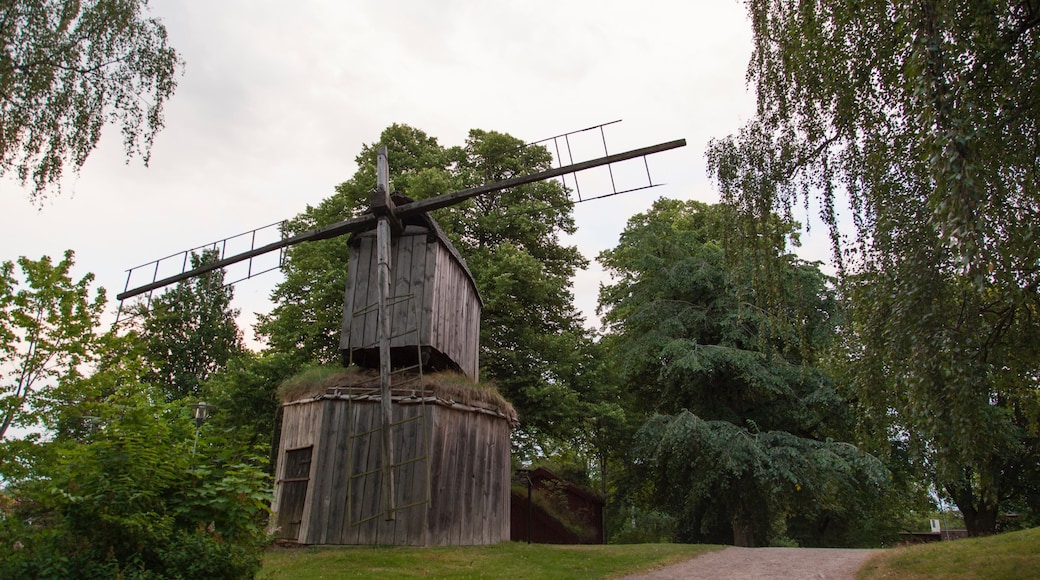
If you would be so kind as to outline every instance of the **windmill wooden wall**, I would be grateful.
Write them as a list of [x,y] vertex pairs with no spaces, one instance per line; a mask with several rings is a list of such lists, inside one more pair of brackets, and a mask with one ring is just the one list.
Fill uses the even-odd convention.
[[379,420],[379,397],[331,394],[283,404],[283,425],[276,475],[275,500],[272,507],[280,538],[305,544],[408,545],[416,546],[493,544],[510,539],[510,417],[494,409],[456,403],[428,395],[423,401],[406,393],[396,393],[393,409],[395,423],[424,414],[426,419],[406,422],[394,428],[394,448],[398,458],[394,468],[396,513],[394,521],[384,520],[381,493]]
[[[391,357],[395,368],[415,364],[417,356],[416,344],[421,347],[427,370],[458,370],[478,381],[479,326],[482,304],[473,279],[463,260],[431,218],[422,215],[405,226],[402,233],[391,238],[391,269],[392,322]],[[348,269],[340,347],[346,361],[372,368],[378,367],[378,337],[377,314],[373,307],[377,300],[376,273],[378,265],[374,231],[352,237]]]

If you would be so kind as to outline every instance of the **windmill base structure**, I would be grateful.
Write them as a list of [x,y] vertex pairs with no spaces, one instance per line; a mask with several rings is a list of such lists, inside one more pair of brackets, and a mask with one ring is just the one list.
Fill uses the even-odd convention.
[[[492,544],[510,540],[510,433],[517,416],[505,401],[464,399],[457,388],[447,392],[437,386],[437,377],[427,378],[423,389],[414,375],[393,389],[393,502],[385,501],[381,454],[381,409],[378,388],[352,379],[283,403],[283,423],[276,477],[278,483],[273,508],[277,539],[300,544],[388,545],[419,546]],[[387,519],[386,505],[394,505],[393,519]]]
[[[577,194],[577,203],[657,186],[650,177],[647,156],[685,146],[684,139],[608,155],[602,124],[530,144],[555,149],[558,167],[416,201],[391,194],[386,147],[377,154],[376,184],[367,213],[263,245],[256,245],[258,229],[194,249],[218,249],[219,259],[187,270],[191,249],[128,270],[126,289],[116,297],[121,301],[233,264],[248,264],[244,280],[269,269],[254,269],[253,259],[298,244],[351,234],[340,348],[349,369],[333,383],[324,382],[282,400],[282,431],[277,459],[272,521],[275,536],[290,543],[311,544],[409,545],[415,546],[492,544],[510,539],[510,432],[517,418],[510,404],[476,387],[481,303],[471,272],[428,213],[480,196],[549,179],[559,179]],[[577,174],[603,166],[611,183],[607,194],[582,198]],[[577,135],[596,131],[602,139],[602,157],[576,162],[570,145]],[[646,182],[618,186],[612,166],[641,159]],[[249,250],[226,256],[229,241],[249,239]],[[180,272],[160,279],[159,273],[171,262],[181,262]],[[459,373],[448,378],[428,375],[438,370]],[[152,280],[130,289],[138,274]]]

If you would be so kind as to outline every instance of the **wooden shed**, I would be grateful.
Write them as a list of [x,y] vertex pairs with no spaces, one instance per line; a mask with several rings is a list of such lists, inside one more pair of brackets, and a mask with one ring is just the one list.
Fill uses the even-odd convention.
[[[427,215],[422,214],[408,219],[391,240],[391,358],[394,369],[414,365],[420,357],[426,371],[453,370],[463,372],[475,381],[478,377],[479,332],[482,303],[472,276],[463,259],[434,220]],[[371,368],[378,368],[377,289],[376,285],[378,264],[375,231],[368,231],[351,237],[340,347],[345,363]]]
[[467,397],[457,389],[446,393],[435,386],[422,391],[396,387],[393,392],[393,443],[396,455],[393,467],[394,519],[387,520],[381,468],[380,407],[378,391],[348,381],[349,386],[334,387],[283,404],[283,423],[276,473],[275,499],[272,505],[277,538],[301,544],[404,545],[416,546],[493,544],[510,539],[510,428],[516,418],[511,406],[500,399]]

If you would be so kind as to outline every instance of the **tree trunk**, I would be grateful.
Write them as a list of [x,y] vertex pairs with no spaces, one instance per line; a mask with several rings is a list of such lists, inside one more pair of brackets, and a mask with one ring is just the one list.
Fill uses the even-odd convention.
[[[998,503],[994,500],[989,500],[984,497],[977,497],[975,491],[969,481],[958,484],[947,484],[946,489],[961,512],[964,519],[967,532],[970,537],[990,535],[996,533],[996,524],[998,512]],[[996,493],[987,494],[985,489],[980,495],[996,497]]]
[[752,523],[747,521],[735,514],[731,521],[733,532],[733,545],[741,547],[756,547],[754,536],[754,527]]
[[970,518],[967,513],[962,512],[964,516],[966,528],[969,536],[974,537],[994,534],[996,531],[996,524],[998,512],[997,506],[993,505],[987,505],[979,509],[975,510]]

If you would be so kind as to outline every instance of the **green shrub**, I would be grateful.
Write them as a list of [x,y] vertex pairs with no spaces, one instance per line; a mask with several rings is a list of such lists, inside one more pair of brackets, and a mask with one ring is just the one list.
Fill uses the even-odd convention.
[[51,441],[37,444],[37,460],[31,473],[8,483],[0,517],[0,578],[249,578],[257,573],[265,543],[268,481],[261,464],[246,450],[229,448],[220,437],[206,435],[204,430],[196,443],[188,407],[182,403],[152,405],[144,396],[121,397],[99,429],[84,441]]

